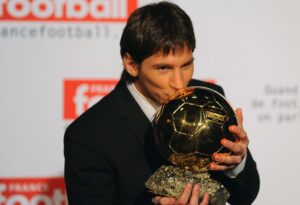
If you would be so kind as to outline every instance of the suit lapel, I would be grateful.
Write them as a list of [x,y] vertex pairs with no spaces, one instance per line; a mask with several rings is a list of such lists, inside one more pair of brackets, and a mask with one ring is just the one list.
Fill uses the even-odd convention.
[[118,85],[115,91],[115,97],[119,111],[120,117],[123,122],[133,133],[136,137],[139,142],[144,146],[145,142],[145,138],[147,130],[151,125],[148,119],[140,107],[137,103],[132,96],[124,83],[124,84]]

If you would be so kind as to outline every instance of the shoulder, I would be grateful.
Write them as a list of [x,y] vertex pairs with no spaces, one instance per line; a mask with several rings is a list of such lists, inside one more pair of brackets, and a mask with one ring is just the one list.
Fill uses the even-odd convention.
[[218,92],[224,96],[225,94],[223,89],[220,85],[213,83],[208,82],[194,79],[193,79],[190,81],[188,86],[201,86],[209,88],[214,90]]
[[68,126],[67,131],[70,130],[81,130],[85,132],[88,132],[89,135],[93,133],[97,133],[100,130],[104,131],[106,129],[111,126],[106,126],[109,124],[113,121],[115,121],[116,120],[112,118],[117,118],[118,116],[118,111],[115,96],[117,91],[119,90],[115,89],[110,93],[104,97],[79,116]]

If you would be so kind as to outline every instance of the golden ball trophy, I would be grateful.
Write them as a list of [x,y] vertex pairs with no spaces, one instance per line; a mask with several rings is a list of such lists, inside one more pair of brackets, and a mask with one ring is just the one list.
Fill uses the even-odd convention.
[[228,126],[237,124],[237,118],[234,111],[226,99],[219,93],[211,89],[204,87],[189,87],[176,94],[173,98],[163,105],[156,114],[153,123],[155,143],[160,153],[171,165],[163,165],[149,178],[145,185],[150,191],[158,195],[179,198],[184,188],[187,183],[196,184],[200,184],[201,190],[198,197],[201,201],[205,192],[209,193],[209,204],[214,205],[225,205],[230,195],[224,186],[216,180],[210,178],[209,169],[209,164],[213,161],[212,154],[216,152],[218,153],[231,154],[228,150],[219,143],[223,137],[235,142],[236,138],[229,130]]

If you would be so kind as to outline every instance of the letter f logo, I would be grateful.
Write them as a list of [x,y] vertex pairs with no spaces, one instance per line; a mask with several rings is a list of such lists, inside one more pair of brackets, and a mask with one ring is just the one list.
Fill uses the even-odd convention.
[[75,106],[75,111],[77,116],[78,116],[83,113],[86,109],[86,106],[88,102],[88,96],[87,98],[86,93],[88,92],[89,86],[87,84],[83,84],[77,87],[76,91],[75,95],[73,99]]

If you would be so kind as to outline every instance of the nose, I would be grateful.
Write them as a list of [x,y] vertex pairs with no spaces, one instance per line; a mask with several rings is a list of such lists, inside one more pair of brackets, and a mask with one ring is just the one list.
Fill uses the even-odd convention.
[[170,83],[170,87],[176,90],[179,90],[184,88],[184,82],[183,75],[180,69],[174,69],[173,75],[171,76]]

